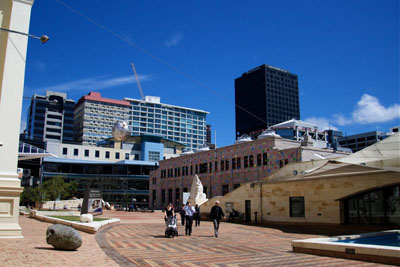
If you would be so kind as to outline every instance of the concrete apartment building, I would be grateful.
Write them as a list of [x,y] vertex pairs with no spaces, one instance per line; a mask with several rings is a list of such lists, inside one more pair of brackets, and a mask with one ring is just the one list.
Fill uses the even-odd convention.
[[124,121],[128,121],[130,112],[130,103],[126,101],[103,98],[100,93],[94,92],[90,92],[89,94],[84,96],[79,99],[75,106],[74,117],[74,129],[76,137],[76,141],[85,145],[95,145],[100,141],[104,140],[112,136],[112,128],[116,122],[120,120]]
[[294,162],[315,160],[323,158],[339,157],[347,154],[339,152],[335,152],[331,149],[314,148],[311,140],[304,146],[298,141],[284,139],[274,134],[267,134],[265,135],[260,135],[259,139],[246,142],[240,142],[230,146],[203,151],[195,153],[183,153],[178,157],[165,160],[159,162],[159,168],[150,174],[150,206],[159,209],[170,202],[176,205],[181,204],[183,192],[189,192],[194,175],[197,174],[202,182],[204,190],[208,198],[224,195],[247,182],[258,181],[274,173],[288,164]]
[[75,101],[67,98],[67,94],[53,91],[47,91],[45,96],[34,94],[31,100],[27,115],[26,138],[34,140],[46,141],[51,140],[57,140],[63,142],[72,142],[74,137],[73,131],[74,111]]
[[152,96],[145,96],[145,98],[141,100],[129,98],[124,98],[124,101],[129,102],[131,106],[131,115],[129,118],[129,124],[132,126],[132,135],[145,134],[150,134],[161,135],[168,139],[184,144],[188,149],[194,149],[203,145],[206,141],[206,117],[209,113],[206,111],[184,107],[166,104],[160,102],[160,97]]
[[235,101],[236,139],[245,134],[250,136],[255,137],[269,127],[276,124],[292,119],[300,120],[300,114],[298,77],[286,70],[265,64],[260,66],[242,74],[239,78],[235,79]]

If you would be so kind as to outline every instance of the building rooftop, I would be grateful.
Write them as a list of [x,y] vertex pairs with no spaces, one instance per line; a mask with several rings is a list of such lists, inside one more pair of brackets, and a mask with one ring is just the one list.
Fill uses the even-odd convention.
[[96,92],[89,92],[89,94],[84,96],[79,99],[76,105],[77,107],[85,101],[88,100],[106,103],[120,105],[126,106],[130,106],[130,103],[126,101],[122,100],[116,100],[107,98],[103,98],[100,93]]
[[[160,101],[160,97],[152,96],[151,97],[147,96],[146,95],[145,99],[137,99],[129,98],[125,97],[124,100],[127,101],[137,102],[146,103],[150,103],[154,104],[154,103],[158,104],[171,108],[177,108],[189,110],[206,114],[209,114],[209,112],[202,110],[185,107],[174,105],[162,103]],[[157,98],[157,100],[153,100],[156,98]]]

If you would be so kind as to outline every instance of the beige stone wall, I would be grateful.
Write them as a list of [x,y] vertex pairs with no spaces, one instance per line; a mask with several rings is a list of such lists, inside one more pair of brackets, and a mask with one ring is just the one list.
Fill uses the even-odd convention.
[[[340,202],[338,199],[366,190],[372,189],[378,187],[400,182],[399,173],[395,172],[383,171],[378,171],[359,173],[355,175],[330,176],[303,180],[295,180],[264,183],[260,195],[260,184],[250,182],[223,196],[212,198],[201,206],[201,213],[208,213],[218,198],[221,206],[225,211],[226,203],[233,203],[234,209],[241,213],[245,213],[245,200],[251,200],[251,219],[253,223],[255,219],[254,212],[258,212],[257,220],[260,222],[262,216],[262,222],[322,223],[326,223],[341,224],[341,219]],[[295,197],[298,196],[304,196],[305,206],[305,218],[296,218],[290,217],[289,197]],[[317,164],[313,163],[309,163],[309,167]],[[284,171],[292,171],[292,167]]]
[[[341,223],[340,201],[336,200],[358,192],[382,186],[400,182],[399,173],[393,172],[380,171],[373,173],[368,173],[349,176],[344,175],[340,177],[322,178],[318,178],[299,181],[290,181],[267,184],[263,186],[262,197],[265,211],[263,214],[263,221],[299,222],[316,223],[330,223],[337,224]],[[298,196],[304,196],[305,208],[305,218],[296,218],[290,217],[289,204],[289,197],[295,197]]]

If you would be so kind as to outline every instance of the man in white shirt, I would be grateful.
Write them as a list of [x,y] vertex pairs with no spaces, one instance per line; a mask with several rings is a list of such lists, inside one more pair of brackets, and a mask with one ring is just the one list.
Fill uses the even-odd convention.
[[185,229],[185,235],[189,235],[190,236],[192,232],[193,216],[195,212],[195,209],[191,204],[189,200],[184,208],[185,212],[185,218],[186,222]]

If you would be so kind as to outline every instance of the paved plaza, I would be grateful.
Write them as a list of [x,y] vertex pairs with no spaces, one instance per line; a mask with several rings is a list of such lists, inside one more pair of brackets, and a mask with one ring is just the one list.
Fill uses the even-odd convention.
[[116,217],[121,219],[121,223],[104,227],[96,235],[79,232],[83,239],[83,245],[76,251],[68,252],[55,250],[45,241],[45,231],[50,224],[34,220],[24,216],[20,216],[20,224],[23,229],[24,239],[0,239],[0,266],[119,266],[262,266],[377,266],[377,264],[333,258],[293,253],[291,247],[291,240],[314,237],[319,235],[293,233],[293,231],[284,231],[268,227],[261,227],[228,223],[221,223],[220,235],[217,239],[213,235],[212,222],[202,221],[200,227],[193,227],[192,236],[184,236],[184,228],[179,225],[179,237],[174,238],[165,238],[163,216],[161,212],[152,213],[107,211],[103,217]]

